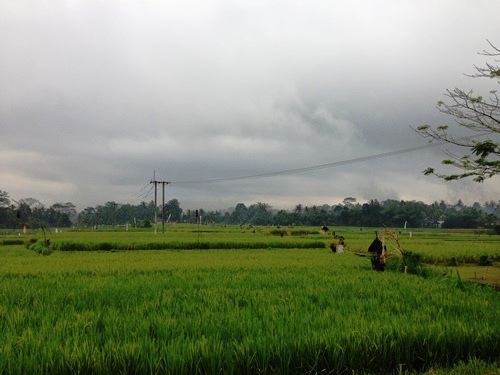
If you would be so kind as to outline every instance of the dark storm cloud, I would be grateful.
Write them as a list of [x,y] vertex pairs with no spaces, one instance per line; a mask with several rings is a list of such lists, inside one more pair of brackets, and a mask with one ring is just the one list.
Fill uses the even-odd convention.
[[[171,1],[55,1],[47,3],[0,0],[0,159],[0,190],[8,191],[13,198],[34,197],[47,204],[59,201],[72,201],[80,208],[112,201],[137,203],[139,199],[152,199],[144,191],[155,170],[159,179],[175,181],[202,180],[263,174],[358,158],[426,143],[409,128],[423,123],[453,122],[434,109],[446,88],[475,86],[488,91],[490,82],[472,82],[463,75],[483,62],[475,53],[487,47],[486,39],[498,36],[497,16],[500,6],[496,1],[482,1],[480,7],[467,1],[443,1],[431,4],[414,1],[349,2],[345,3],[290,1]],[[180,200],[183,207],[223,208],[241,202],[263,201],[282,208],[301,203],[335,203],[347,196],[369,199],[473,200],[496,199],[500,190],[493,180],[479,186],[464,181],[452,185],[421,175],[421,171],[443,159],[442,147],[340,167],[267,178],[204,184],[172,184],[168,193]]]

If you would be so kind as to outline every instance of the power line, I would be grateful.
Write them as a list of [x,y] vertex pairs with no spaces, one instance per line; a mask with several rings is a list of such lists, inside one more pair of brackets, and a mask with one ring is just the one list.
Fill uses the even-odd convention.
[[435,142],[424,145],[382,153],[351,159],[341,161],[322,164],[286,170],[252,175],[222,178],[199,180],[172,181],[171,185],[195,184],[234,181],[263,178],[292,174],[336,167],[363,162],[366,161],[388,157],[402,154],[416,151],[440,145],[446,142]]
[[140,190],[139,190],[137,194],[134,195],[134,198],[139,198],[144,195],[144,191],[148,188],[152,188],[151,187],[150,183],[145,184]]
[[134,198],[142,200],[149,198],[151,194],[154,189],[154,187],[149,184],[147,185],[150,185],[148,190],[139,195],[138,195]]

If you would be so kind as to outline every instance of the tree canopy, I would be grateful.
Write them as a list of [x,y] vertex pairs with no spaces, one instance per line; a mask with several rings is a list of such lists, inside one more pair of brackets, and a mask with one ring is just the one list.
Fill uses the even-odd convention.
[[[458,137],[449,132],[449,125],[444,125],[433,127],[423,124],[415,129],[417,133],[431,141],[437,141],[460,146],[470,150],[462,156],[447,151],[448,158],[443,160],[442,164],[451,166],[460,172],[454,173],[443,173],[437,172],[431,166],[422,172],[427,175],[434,175],[448,181],[466,178],[471,178],[477,182],[482,182],[500,173],[500,147],[498,143],[498,136],[500,132],[500,98],[496,88],[500,83],[500,49],[488,41],[492,50],[488,51],[485,50],[479,53],[494,62],[486,62],[484,66],[474,66],[475,73],[467,76],[473,78],[486,78],[492,80],[493,89],[485,96],[477,95],[471,90],[465,90],[458,88],[446,91],[447,101],[439,101],[437,107],[440,112],[453,116],[459,126],[471,130],[473,135],[465,137]],[[475,140],[479,137],[488,137],[482,140]]]
[[[481,204],[477,202],[470,208],[459,199],[455,204],[448,204],[443,201],[428,204],[418,201],[409,201],[389,199],[384,201],[372,199],[364,203],[358,203],[356,198],[348,197],[343,202],[331,205],[327,204],[309,206],[298,203],[293,210],[276,210],[266,203],[260,202],[246,206],[243,202],[230,209],[211,211],[200,208],[183,210],[178,199],[172,199],[166,204],[164,214],[158,206],[156,210],[170,222],[209,224],[283,226],[345,226],[378,227],[382,226],[415,228],[441,226],[449,228],[499,228],[500,218],[500,201],[491,201]],[[104,226],[118,226],[129,225],[133,227],[150,227],[154,217],[154,202],[142,202],[136,205],[109,202],[93,207],[87,207],[78,213],[73,203],[56,203],[47,208],[35,198],[26,198],[12,204],[7,192],[0,191],[0,229],[18,230],[24,227],[35,229],[41,226],[47,227],[66,228],[74,226],[81,228],[91,228]]]

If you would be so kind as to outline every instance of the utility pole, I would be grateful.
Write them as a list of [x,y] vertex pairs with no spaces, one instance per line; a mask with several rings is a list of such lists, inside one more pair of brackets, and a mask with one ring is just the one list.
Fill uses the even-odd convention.
[[149,182],[154,184],[154,192],[155,190],[154,197],[154,210],[153,214],[154,226],[154,232],[156,236],[157,230],[157,187],[158,181],[156,181],[155,176],[155,172],[154,170],[153,178],[154,179]]
[[164,234],[165,218],[165,213],[164,209],[165,205],[165,185],[170,183],[171,182],[161,181],[162,187],[162,234]]
[[165,221],[164,217],[165,195],[165,186],[166,184],[170,184],[172,182],[164,181],[159,181],[155,179],[155,173],[153,178],[154,179],[149,182],[153,184],[154,184],[155,192],[154,210],[155,232],[156,235],[157,231],[157,185],[160,184],[162,185],[162,233],[164,233],[164,227]]

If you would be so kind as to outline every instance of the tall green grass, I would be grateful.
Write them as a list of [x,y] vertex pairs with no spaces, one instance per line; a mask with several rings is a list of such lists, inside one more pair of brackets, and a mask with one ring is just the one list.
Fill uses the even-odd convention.
[[189,251],[57,252],[43,258],[21,246],[4,249],[0,254],[0,367],[3,373],[92,373],[99,374],[132,373],[238,373],[383,373],[422,372],[435,368],[449,368],[464,362],[498,363],[500,350],[499,296],[493,290],[470,285],[460,288],[449,278],[426,279],[392,272],[374,273],[367,260],[348,254],[334,254],[326,249],[221,250]]
[[[200,249],[279,248],[320,248],[322,242],[326,248],[329,243],[338,241],[332,234],[345,237],[345,250],[353,252],[365,252],[373,239],[375,230],[381,233],[383,228],[331,227],[331,231],[325,234],[321,232],[319,227],[306,227],[280,228],[260,226],[249,227],[231,226],[226,227],[216,226],[201,226],[186,224],[173,224],[167,226],[163,234],[160,229],[155,236],[153,229],[126,231],[124,226],[113,229],[115,231],[103,230],[96,231],[75,229],[57,233],[46,233],[51,240],[54,249],[69,250],[115,250],[138,249]],[[478,264],[484,255],[494,262],[500,262],[500,236],[491,235],[487,233],[468,230],[445,230],[433,228],[425,229],[393,229],[397,232],[404,250],[420,255],[423,263],[447,265],[451,262],[458,264]],[[29,235],[38,239],[43,238],[41,231]],[[388,240],[388,251],[393,250]],[[15,241],[23,240],[22,236]]]
[[85,251],[108,250],[168,250],[199,249],[291,249],[295,248],[300,249],[325,248],[325,243],[320,241],[296,242],[211,242],[206,241],[200,242],[179,242],[175,241],[167,242],[127,243],[113,242],[87,242],[65,241],[55,242],[53,247],[55,250],[68,251]]

